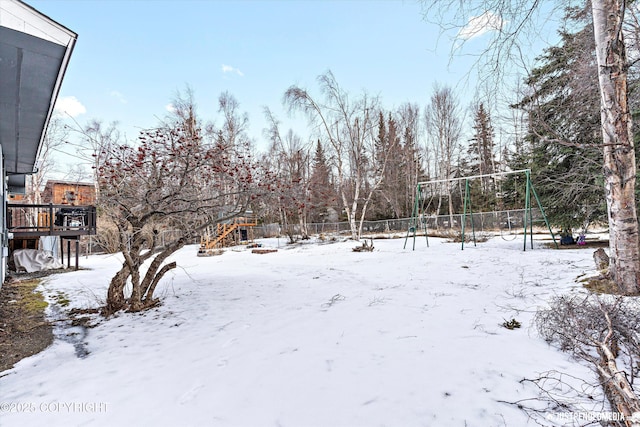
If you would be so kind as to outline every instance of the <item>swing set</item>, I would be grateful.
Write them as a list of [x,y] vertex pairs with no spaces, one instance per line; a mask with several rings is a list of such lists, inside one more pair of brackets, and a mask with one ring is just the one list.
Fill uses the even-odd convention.
[[[524,196],[525,202],[523,220],[524,242],[523,251],[527,250],[527,234],[529,235],[530,245],[533,250],[533,223],[532,196],[536,202],[543,219],[557,249],[558,245],[539,198],[532,184],[530,168],[516,171],[501,172],[463,177],[419,182],[416,187],[416,194],[412,213],[404,244],[406,250],[408,238],[413,237],[413,249],[414,251],[417,234],[419,228],[423,231],[426,241],[427,247],[429,247],[427,220],[430,214],[428,213],[433,197],[427,197],[426,189],[435,184],[443,185],[450,185],[457,182],[460,186],[464,181],[464,194],[462,200],[461,231],[460,235],[461,241],[461,249],[464,250],[465,240],[465,228],[467,224],[467,219],[470,219],[472,241],[476,247],[476,233],[471,200],[471,181],[484,178],[493,179],[510,175],[525,175],[525,192]],[[503,240],[514,240],[517,236],[512,229],[513,220],[508,209],[506,215],[505,227],[508,231],[508,235],[514,235],[512,239],[506,239],[502,225],[500,229]],[[448,217],[460,216],[450,212]],[[430,204],[425,206],[428,199]],[[448,196],[451,197],[451,191]]]

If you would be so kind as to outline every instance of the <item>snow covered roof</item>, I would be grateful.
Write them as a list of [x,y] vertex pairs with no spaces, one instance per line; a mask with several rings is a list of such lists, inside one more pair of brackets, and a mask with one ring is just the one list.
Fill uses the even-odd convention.
[[25,178],[17,174],[27,174],[33,172],[38,153],[46,131],[68,62],[77,38],[77,34],[49,18],[28,5],[18,0],[0,0],[0,143],[5,159],[5,167],[11,184],[20,184]]

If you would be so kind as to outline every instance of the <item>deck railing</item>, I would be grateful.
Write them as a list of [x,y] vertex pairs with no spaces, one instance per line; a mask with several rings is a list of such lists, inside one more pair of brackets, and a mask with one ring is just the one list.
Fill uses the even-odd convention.
[[96,206],[79,206],[44,204],[7,204],[7,228],[14,238],[26,238],[50,235],[55,236],[72,237],[96,234]]

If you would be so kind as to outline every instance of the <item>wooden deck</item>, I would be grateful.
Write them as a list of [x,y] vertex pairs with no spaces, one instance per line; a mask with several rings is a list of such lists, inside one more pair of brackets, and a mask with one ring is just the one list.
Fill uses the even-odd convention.
[[76,238],[80,236],[96,234],[96,206],[79,206],[44,204],[17,204],[7,204],[7,229],[14,239],[36,238],[42,236],[60,236],[66,238]]

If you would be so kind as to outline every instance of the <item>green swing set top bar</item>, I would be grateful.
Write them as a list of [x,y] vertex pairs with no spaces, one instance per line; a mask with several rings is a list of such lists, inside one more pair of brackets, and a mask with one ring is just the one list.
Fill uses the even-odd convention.
[[474,245],[476,245],[475,228],[471,203],[471,198],[469,181],[475,179],[487,177],[493,177],[517,174],[524,174],[526,178],[524,229],[524,243],[523,250],[526,251],[527,241],[527,232],[529,232],[530,244],[533,250],[533,224],[531,200],[533,194],[556,248],[558,248],[558,244],[552,231],[539,198],[535,190],[531,181],[531,169],[523,169],[521,170],[475,175],[473,176],[427,181],[417,183],[416,190],[416,195],[414,203],[412,216],[405,240],[404,249],[410,235],[413,234],[413,250],[415,250],[415,242],[418,223],[420,222],[423,228],[428,248],[429,245],[426,221],[420,221],[420,197],[422,189],[426,184],[449,183],[465,180],[465,190],[463,206],[463,214],[461,232],[461,240],[462,244],[461,249],[464,250],[467,210],[471,216],[472,233]]

